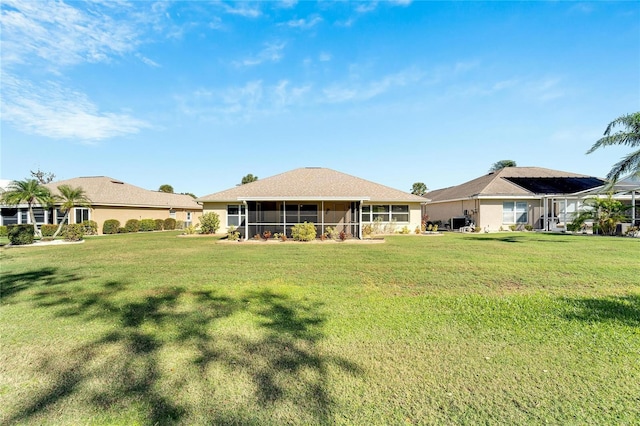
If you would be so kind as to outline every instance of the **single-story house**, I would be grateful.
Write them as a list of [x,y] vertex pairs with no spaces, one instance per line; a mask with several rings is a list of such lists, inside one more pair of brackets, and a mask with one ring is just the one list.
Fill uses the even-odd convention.
[[293,170],[198,198],[197,201],[203,205],[203,213],[216,212],[219,216],[222,231],[232,226],[246,239],[267,231],[291,235],[291,226],[308,222],[316,224],[318,234],[324,233],[327,227],[332,227],[358,238],[362,238],[362,225],[376,223],[400,229],[406,226],[412,231],[421,225],[421,205],[427,202],[425,198],[326,168],[308,167]]
[[[197,220],[202,215],[202,206],[197,203],[194,198],[188,195],[168,193],[148,190],[106,176],[96,176],[92,177],[81,177],[44,184],[54,194],[59,194],[57,187],[61,185],[68,185],[72,187],[81,187],[91,201],[91,208],[76,207],[70,212],[69,219],[70,223],[80,223],[86,220],[92,220],[96,222],[100,234],[105,220],[115,219],[121,222],[122,226],[130,219],[160,219],[173,218],[183,222],[187,225]],[[27,204],[22,204],[17,206],[1,206],[0,225],[30,223]],[[56,224],[63,220],[64,214],[58,208],[50,207],[34,206],[34,214],[37,224]]]
[[430,221],[441,221],[455,230],[472,224],[486,231],[506,230],[513,225],[519,228],[529,225],[534,229],[556,230],[564,227],[566,222],[580,207],[579,203],[568,203],[569,198],[577,199],[576,195],[602,187],[606,184],[605,180],[596,177],[538,167],[508,167],[492,172],[457,186],[432,191],[427,194],[431,202],[424,209]]

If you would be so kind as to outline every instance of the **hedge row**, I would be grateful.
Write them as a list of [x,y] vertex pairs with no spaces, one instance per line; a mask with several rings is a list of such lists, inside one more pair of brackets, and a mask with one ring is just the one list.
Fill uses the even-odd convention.
[[103,224],[103,234],[129,233],[136,232],[143,232],[169,230],[182,229],[184,225],[183,221],[176,221],[176,219],[170,218],[165,219],[144,219],[140,220],[136,219],[131,219],[127,221],[123,227],[119,221],[115,219],[106,220]]

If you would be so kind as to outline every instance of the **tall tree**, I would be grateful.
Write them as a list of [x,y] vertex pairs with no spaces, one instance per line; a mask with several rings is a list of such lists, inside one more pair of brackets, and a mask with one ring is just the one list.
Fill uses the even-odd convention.
[[517,165],[515,161],[513,160],[501,160],[493,164],[489,170],[489,172],[496,172],[504,168],[509,167],[516,167]]
[[50,205],[52,198],[50,191],[45,187],[39,183],[37,179],[28,179],[21,181],[13,181],[2,195],[2,199],[6,205],[17,205],[24,202],[27,203],[30,220],[33,225],[35,235],[41,237],[41,233],[37,226],[33,210],[33,205],[37,203],[44,207]]
[[413,184],[411,192],[412,194],[422,196],[426,193],[428,189],[426,185],[422,182],[417,182]]
[[253,182],[258,180],[258,177],[253,175],[254,174],[248,174],[242,178],[241,183],[242,185]]
[[80,187],[75,188],[68,185],[61,185],[57,187],[60,194],[53,197],[55,201],[61,202],[60,211],[64,212],[64,216],[53,236],[54,239],[60,232],[63,226],[67,221],[71,210],[75,207],[91,207],[91,201],[87,196],[84,190]]
[[[640,112],[634,112],[620,117],[609,123],[602,138],[597,141],[587,152],[587,155],[602,147],[613,145],[626,145],[632,147],[640,147]],[[640,176],[640,148],[625,156],[622,160],[615,164],[607,175],[607,179],[614,183],[624,174],[629,172]],[[612,130],[617,127],[623,127],[617,132],[612,134]]]
[[55,174],[42,171],[38,168],[37,171],[30,171],[31,177],[35,179],[41,184],[47,184],[51,182],[55,179],[56,175]]
[[172,186],[168,184],[164,184],[159,187],[159,191],[161,192],[168,193],[174,193],[174,190]]

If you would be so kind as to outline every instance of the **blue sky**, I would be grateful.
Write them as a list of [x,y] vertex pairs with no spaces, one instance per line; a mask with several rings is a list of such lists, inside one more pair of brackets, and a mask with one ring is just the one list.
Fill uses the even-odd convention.
[[585,156],[585,152],[602,134],[608,123],[620,115],[640,110],[640,2],[203,2],[34,2],[2,0],[2,79],[1,178],[22,179],[35,169],[56,173],[58,179],[104,174],[151,190],[170,183],[177,192],[191,192],[200,196],[233,187],[248,172],[263,178],[302,166],[324,166],[407,191],[414,182],[424,182],[431,190],[459,184],[484,174],[496,160],[513,159],[521,166],[537,166],[601,176],[628,151],[621,147],[607,148]]

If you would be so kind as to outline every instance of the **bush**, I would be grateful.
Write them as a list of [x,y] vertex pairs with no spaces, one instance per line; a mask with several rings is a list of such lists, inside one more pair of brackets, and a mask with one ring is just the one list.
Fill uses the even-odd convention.
[[220,226],[220,220],[218,214],[214,212],[210,212],[200,216],[199,220],[201,224],[200,228],[202,233],[207,234],[212,234],[216,233]]
[[82,222],[83,231],[84,235],[97,235],[98,233],[97,228],[98,230],[98,226],[96,222],[92,220],[87,220]]
[[7,235],[7,226],[0,226],[0,237],[6,237]]
[[235,241],[239,240],[240,236],[240,234],[236,229],[234,226],[230,226],[227,231],[227,236],[228,240]]
[[525,230],[527,231],[531,231],[533,230],[533,226],[529,224],[528,224],[524,226]]
[[117,229],[117,233],[122,234],[130,232],[125,228],[123,227],[120,227]]
[[142,219],[140,222],[139,230],[143,232],[145,232],[154,231],[156,227],[155,221],[152,219]]
[[71,224],[66,226],[65,241],[79,241],[83,239],[84,233],[84,228],[82,224]]
[[176,220],[173,218],[168,218],[164,220],[164,224],[163,228],[166,230],[175,230],[176,228]]
[[10,244],[15,245],[21,245],[32,244],[34,241],[34,229],[33,225],[29,224],[18,224],[14,225],[7,225],[7,235],[9,239]]
[[119,232],[120,224],[119,220],[113,219],[107,219],[103,224],[103,234],[115,234]]
[[303,224],[298,224],[294,225],[291,229],[292,236],[294,240],[299,241],[311,241],[315,239],[317,230],[313,223],[309,223],[305,221]]
[[125,229],[129,232],[138,232],[140,229],[140,221],[136,219],[131,219],[127,221],[125,225]]
[[43,238],[44,237],[52,237],[57,229],[59,225],[47,224],[43,224],[40,229]]
[[164,227],[164,220],[160,219],[155,219],[155,230],[158,231],[162,231]]
[[197,230],[197,226],[200,226],[198,225],[195,226],[192,224],[184,228],[183,233],[183,235],[192,235],[196,234]]
[[[185,229],[186,226],[185,221],[181,220],[176,220],[176,224],[175,229],[176,229],[180,230]],[[199,227],[199,224],[198,225]]]

